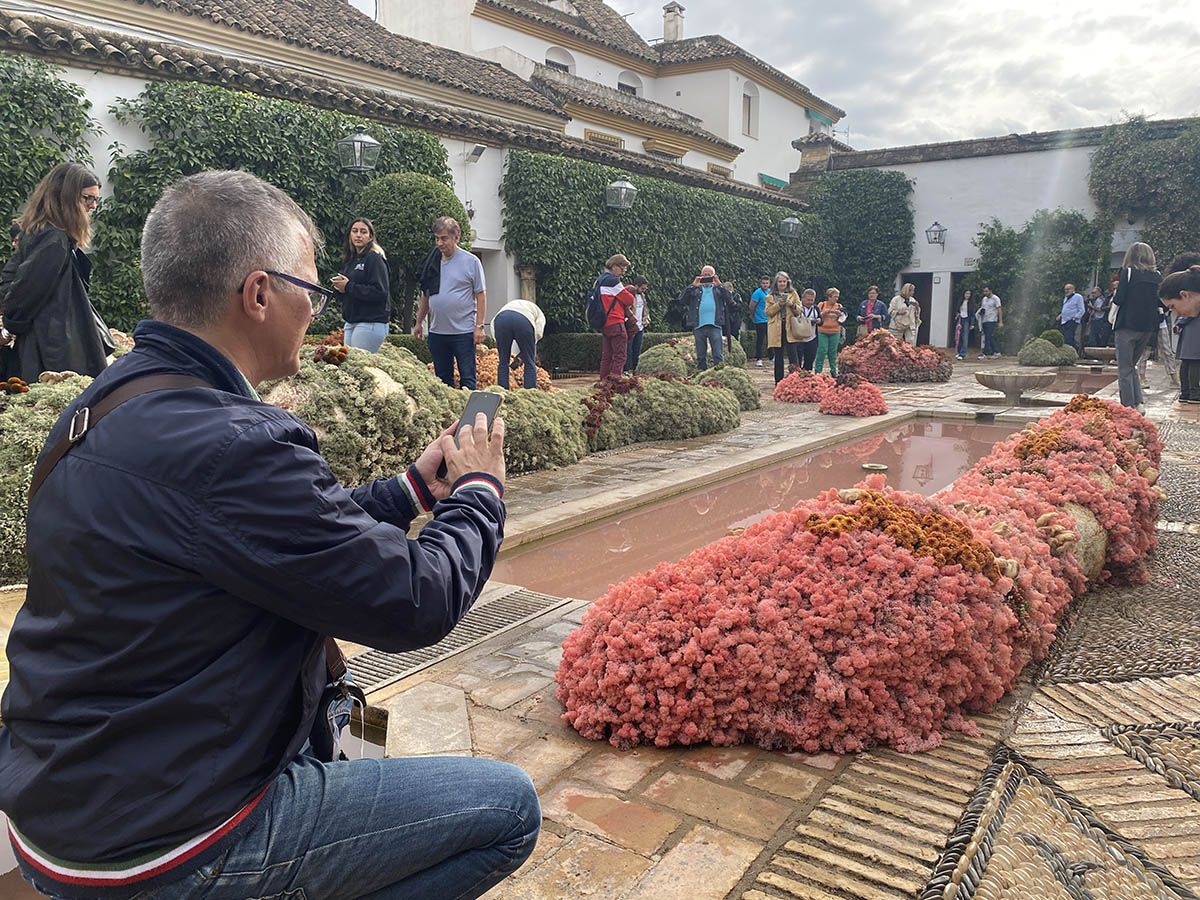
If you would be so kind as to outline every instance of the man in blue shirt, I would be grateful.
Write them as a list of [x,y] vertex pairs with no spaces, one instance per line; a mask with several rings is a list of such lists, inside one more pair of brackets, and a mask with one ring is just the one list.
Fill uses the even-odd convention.
[[1068,282],[1064,287],[1064,297],[1061,311],[1057,319],[1065,343],[1078,351],[1079,347],[1078,338],[1080,325],[1085,313],[1085,306],[1083,296],[1075,291],[1075,286]]
[[685,309],[685,324],[692,329],[695,339],[697,366],[702,371],[708,369],[708,350],[711,346],[713,365],[720,365],[724,359],[722,339],[730,297],[728,289],[721,283],[712,266],[704,266],[692,285],[683,291],[678,301]]
[[768,319],[765,308],[766,299],[770,292],[771,280],[770,276],[764,274],[760,279],[760,287],[754,291],[751,298],[752,314],[752,320],[756,334],[755,363],[756,367],[762,368],[764,355],[767,343],[767,329]]

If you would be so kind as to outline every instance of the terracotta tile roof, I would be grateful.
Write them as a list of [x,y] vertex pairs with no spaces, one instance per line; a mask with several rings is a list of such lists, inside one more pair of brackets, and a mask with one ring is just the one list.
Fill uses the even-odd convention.
[[571,0],[576,14],[561,11],[540,0],[477,0],[478,4],[504,10],[530,20],[649,61],[657,61],[657,54],[625,19],[602,0]]
[[741,148],[704,129],[700,119],[689,114],[644,98],[628,94],[607,86],[538,64],[531,79],[533,85],[561,103],[572,101],[581,105],[694,137],[724,148],[740,152]]
[[405,76],[477,95],[565,117],[559,108],[516,75],[496,63],[398,35],[381,26],[342,0],[155,0],[125,0],[129,3],[159,8],[175,14],[198,17],[235,30],[358,61]]
[[75,21],[68,23],[40,16],[19,14],[0,9],[0,51],[37,55],[64,64],[115,71],[134,77],[195,81],[295,101],[388,123],[490,144],[563,155],[616,167],[625,171],[797,208],[805,206],[800,200],[629,151],[611,149],[566,136],[557,131],[452,106],[417,100],[389,92],[307,75],[280,66],[259,64],[161,41],[146,40]]
[[845,116],[845,111],[816,96],[809,88],[720,35],[708,35],[657,44],[660,65],[665,66],[678,65],[693,62],[724,59],[740,59],[774,80],[781,81],[832,111],[840,118]]

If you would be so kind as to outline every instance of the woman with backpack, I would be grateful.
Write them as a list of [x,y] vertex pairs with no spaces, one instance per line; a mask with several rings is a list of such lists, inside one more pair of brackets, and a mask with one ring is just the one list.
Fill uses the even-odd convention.
[[628,333],[626,327],[627,311],[634,306],[635,297],[621,281],[631,264],[623,254],[616,254],[607,260],[604,272],[598,277],[589,296],[587,308],[588,323],[600,330],[603,336],[599,379],[618,378],[623,374],[628,344]]

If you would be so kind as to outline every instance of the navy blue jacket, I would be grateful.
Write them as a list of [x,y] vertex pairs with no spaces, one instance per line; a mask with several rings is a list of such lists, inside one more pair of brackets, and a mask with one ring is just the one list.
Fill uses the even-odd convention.
[[75,407],[90,403],[134,376],[166,372],[198,376],[215,386],[135,396],[111,413],[62,459],[36,497],[28,514],[29,587],[7,643],[11,669],[0,731],[0,807],[39,850],[76,862],[125,860],[211,829],[248,803],[291,762],[307,737],[325,679],[322,634],[396,652],[432,644],[450,631],[482,591],[500,546],[505,511],[499,496],[474,481],[440,503],[416,540],[405,537],[416,512],[410,492],[394,477],[348,490],[336,482],[309,427],[284,410],[261,402],[229,359],[193,335],[159,322],[142,322],[135,333],[136,348],[104,371],[54,426],[51,443],[64,431]]

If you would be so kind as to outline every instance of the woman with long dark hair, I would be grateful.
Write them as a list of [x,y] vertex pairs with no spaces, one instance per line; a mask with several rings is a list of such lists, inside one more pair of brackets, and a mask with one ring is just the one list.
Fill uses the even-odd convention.
[[108,354],[114,349],[109,332],[87,298],[92,264],[83,250],[91,240],[91,216],[100,204],[100,180],[86,167],[77,163],[63,163],[53,168],[34,188],[19,219],[20,237],[17,249],[0,274],[0,314],[4,321],[0,343],[13,342],[11,375],[15,374],[28,382],[36,381],[43,371],[71,371],[95,377],[106,367]]
[[1142,353],[1156,342],[1163,311],[1158,295],[1158,290],[1161,280],[1152,248],[1146,243],[1136,242],[1126,251],[1113,304],[1118,308],[1114,329],[1120,401],[1124,406],[1141,410],[1143,406],[1143,392],[1136,368]]
[[369,219],[357,218],[351,224],[344,241],[342,266],[330,283],[342,296],[341,302],[344,322],[344,342],[347,346],[362,349],[372,353],[378,352],[387,334],[390,308],[389,297],[390,282],[385,253],[376,240],[375,227]]

